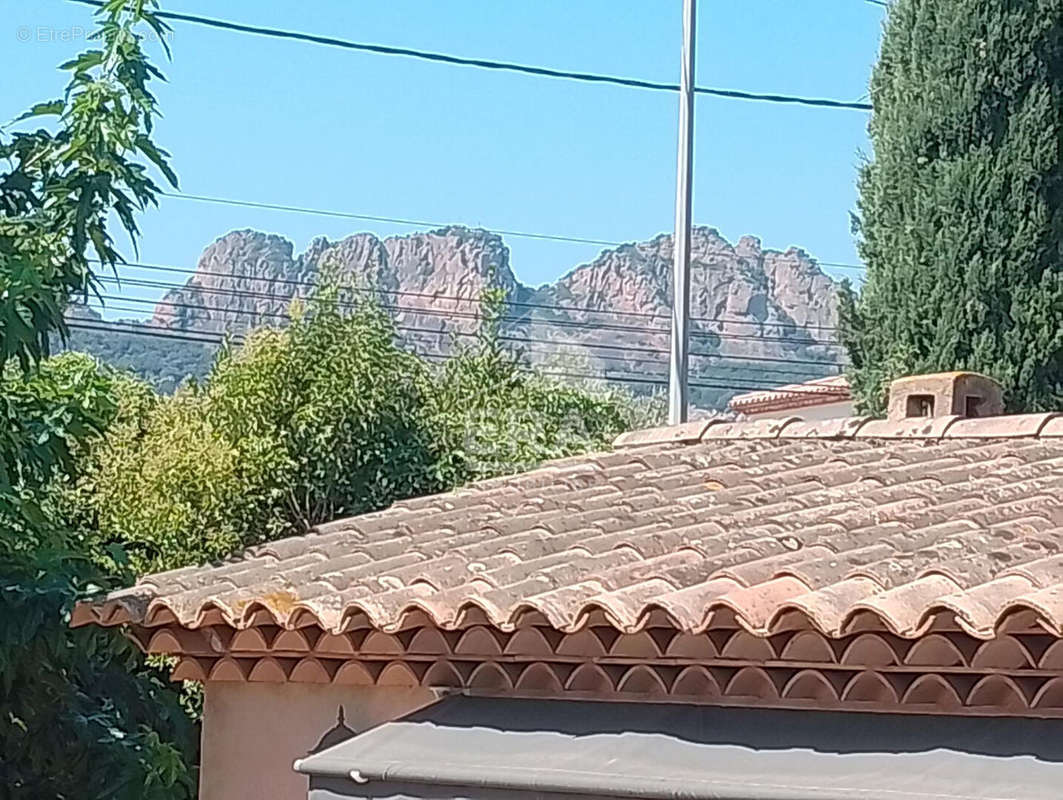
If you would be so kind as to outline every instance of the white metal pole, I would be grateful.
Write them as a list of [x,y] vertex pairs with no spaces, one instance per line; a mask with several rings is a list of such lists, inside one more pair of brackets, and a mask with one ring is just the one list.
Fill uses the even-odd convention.
[[689,291],[692,197],[695,65],[696,0],[683,0],[683,37],[679,111],[676,208],[675,217],[672,319],[669,388],[669,425],[687,421],[689,399],[688,391],[689,335]]

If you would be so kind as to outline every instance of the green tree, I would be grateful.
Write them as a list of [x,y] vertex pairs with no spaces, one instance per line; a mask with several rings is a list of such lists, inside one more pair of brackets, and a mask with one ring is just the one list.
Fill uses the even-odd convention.
[[1055,410],[1063,405],[1063,0],[897,0],[890,8],[880,56],[871,81],[873,159],[862,168],[857,224],[860,252],[869,269],[859,298],[850,291],[842,300],[843,339],[849,351],[854,389],[864,408],[881,412],[888,381],[902,375],[967,368],[1001,380],[1010,410]]
[[[105,377],[83,361],[42,362],[53,334],[66,335],[63,313],[69,300],[95,290],[97,269],[113,268],[120,259],[107,224],[112,213],[133,241],[137,235],[136,214],[154,201],[158,190],[141,158],[174,181],[165,156],[149,139],[156,106],[147,86],[158,73],[141,50],[138,23],[165,30],[145,0],[109,0],[101,10],[95,48],[63,66],[71,76],[64,99],[38,105],[16,121],[16,129],[0,131],[0,245],[0,675],[0,798],[182,798],[194,794],[194,780],[186,765],[196,743],[171,691],[144,671],[127,669],[140,663],[132,648],[118,636],[102,631],[70,631],[67,625],[74,600],[94,582],[105,579],[77,549],[77,538],[63,522],[56,499],[59,487],[75,477],[74,453],[106,428],[116,409]],[[25,132],[19,127],[34,117],[48,117],[52,128]]]
[[298,315],[285,330],[263,329],[251,333],[242,347],[223,350],[204,385],[185,386],[171,398],[157,397],[144,416],[135,415],[112,429],[84,497],[93,499],[102,537],[123,544],[138,572],[223,557],[244,545],[305,531],[312,525],[345,514],[360,513],[439,486],[429,452],[433,446],[422,394],[429,381],[423,363],[398,348],[390,320],[371,304],[345,316],[333,298],[322,298],[310,314]]
[[524,470],[546,459],[603,447],[636,422],[636,407],[623,395],[587,392],[524,372],[515,358],[498,348],[496,335],[488,329],[480,343],[437,366],[401,349],[392,320],[372,301],[352,308],[329,290],[317,293],[287,328],[256,330],[241,347],[224,350],[204,384],[187,386],[172,397],[157,397],[117,424],[99,446],[78,494],[89,507],[82,515],[98,519],[98,554],[120,542],[136,573],[165,569],[224,557],[244,546],[306,531],[315,524],[382,508],[399,499],[445,490],[473,479]]
[[434,371],[434,387],[429,393],[433,428],[441,438],[440,458],[447,488],[472,480],[527,471],[548,460],[606,447],[619,432],[658,423],[664,407],[649,400],[598,387],[577,386],[550,378],[533,368],[522,367],[523,354],[503,348],[500,322],[507,308],[504,289],[485,290],[482,300],[482,323],[475,345],[465,348],[455,341],[456,356],[447,360]]
[[0,798],[177,798],[193,796],[197,733],[173,689],[145,664],[133,645],[116,633],[96,628],[69,630],[68,623],[72,602],[95,583],[117,585],[95,566],[81,538],[99,547],[95,561],[124,561],[120,547],[98,544],[96,538],[65,524],[65,496],[78,476],[79,451],[85,451],[116,414],[114,380],[126,380],[100,371],[96,363],[83,355],[68,355],[43,362],[28,375],[10,366],[0,385],[0,393],[17,415],[8,429],[16,432],[19,473],[17,514],[10,503],[0,509],[0,746]]

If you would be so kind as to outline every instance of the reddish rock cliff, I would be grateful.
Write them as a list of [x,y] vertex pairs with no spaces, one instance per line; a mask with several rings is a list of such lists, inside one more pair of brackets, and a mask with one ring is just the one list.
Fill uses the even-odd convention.
[[[304,296],[320,276],[327,275],[356,295],[372,290],[393,313],[407,341],[421,352],[443,353],[451,346],[451,334],[466,335],[476,329],[480,292],[487,286],[503,286],[513,303],[506,312],[505,335],[528,340],[521,347],[528,358],[558,371],[605,374],[648,381],[629,385],[651,388],[665,371],[671,284],[672,237],[666,235],[604,251],[592,262],[578,266],[555,283],[533,289],[518,282],[510,266],[508,250],[499,236],[480,230],[452,227],[381,240],[372,234],[357,234],[336,242],[316,238],[304,254],[294,255],[291,243],[281,237],[246,230],[229,233],[205,249],[195,274],[182,289],[170,291],[156,309],[154,322],[181,330],[240,331],[252,326],[282,324],[294,297]],[[696,228],[693,239],[691,289],[693,376],[701,403],[717,405],[735,389],[790,382],[831,373],[842,352],[833,343],[837,321],[837,287],[802,250],[765,251],[757,239],[745,236],[733,246],[711,228]]]

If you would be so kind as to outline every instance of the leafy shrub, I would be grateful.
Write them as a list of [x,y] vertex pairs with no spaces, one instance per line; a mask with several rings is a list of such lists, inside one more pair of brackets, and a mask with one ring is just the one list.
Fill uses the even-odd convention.
[[526,373],[489,338],[438,366],[400,349],[392,320],[372,302],[345,313],[332,292],[319,292],[285,330],[256,330],[241,347],[224,350],[203,385],[190,384],[172,396],[125,404],[129,411],[92,455],[90,469],[77,490],[82,514],[98,522],[94,553],[120,543],[135,574],[223,558],[243,546],[304,532],[318,523],[382,508],[403,498],[446,490],[470,480],[528,469],[545,460],[606,446],[615,435],[639,422],[637,405],[618,393],[589,392]]

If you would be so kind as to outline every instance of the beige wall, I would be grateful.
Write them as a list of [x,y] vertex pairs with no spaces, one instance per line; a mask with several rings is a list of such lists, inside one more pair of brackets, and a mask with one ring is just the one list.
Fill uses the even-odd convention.
[[837,402],[814,406],[800,407],[789,410],[778,410],[762,413],[753,413],[746,415],[747,419],[754,420],[772,418],[783,418],[794,416],[806,421],[819,421],[831,419],[849,417],[855,413],[852,401]]
[[200,800],[307,800],[307,777],[293,771],[293,762],[307,754],[325,732],[336,725],[338,706],[344,707],[347,726],[358,732],[416,709],[436,699],[431,690],[348,687],[318,684],[210,682],[206,686],[201,758]]

